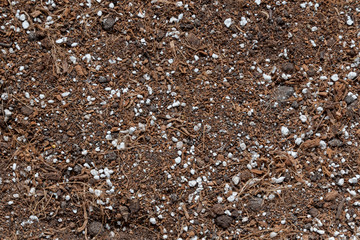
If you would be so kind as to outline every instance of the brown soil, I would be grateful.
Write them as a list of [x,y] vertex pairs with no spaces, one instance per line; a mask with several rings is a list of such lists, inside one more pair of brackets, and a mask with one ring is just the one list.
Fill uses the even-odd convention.
[[315,2],[254,0],[196,1],[153,0],[149,1],[116,1],[112,0],[72,1],[67,0],[23,1],[0,0],[0,168],[0,239],[297,239],[356,239],[360,236],[359,101],[359,71],[360,5],[356,0]]

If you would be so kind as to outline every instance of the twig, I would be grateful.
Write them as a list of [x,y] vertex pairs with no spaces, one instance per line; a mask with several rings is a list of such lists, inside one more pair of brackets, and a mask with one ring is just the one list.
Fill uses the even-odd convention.
[[3,47],[10,48],[12,45],[12,43],[7,44],[2,42],[0,42],[0,46]]

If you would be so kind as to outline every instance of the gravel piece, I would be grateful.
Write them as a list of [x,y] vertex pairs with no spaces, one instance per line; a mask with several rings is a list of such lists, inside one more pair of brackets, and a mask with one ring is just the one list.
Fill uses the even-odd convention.
[[217,215],[221,215],[224,214],[224,206],[221,204],[216,204],[212,207],[212,211]]
[[282,71],[288,74],[292,73],[293,71],[294,73],[295,67],[293,63],[284,63],[281,67]]
[[255,197],[255,198],[250,199],[248,205],[250,209],[257,212],[261,210],[263,204],[263,200],[264,199],[260,198]]
[[30,116],[33,112],[34,111],[30,108],[26,106],[22,106],[24,107],[21,107],[21,113],[25,115],[26,116]]
[[285,101],[291,97],[294,93],[295,92],[293,87],[283,86],[279,86],[274,93],[275,98],[276,100],[281,102]]
[[115,18],[111,17],[108,17],[104,19],[102,23],[102,26],[104,30],[108,31],[112,30],[113,26],[114,26],[116,21]]
[[138,200],[131,200],[129,206],[129,207],[131,214],[137,213],[140,209],[140,204]]
[[333,147],[339,147],[343,146],[343,142],[340,140],[336,138],[333,139],[328,142],[329,147],[330,146]]
[[319,210],[315,208],[311,208],[309,211],[309,213],[312,217],[316,217],[319,213]]
[[104,230],[103,224],[101,222],[95,221],[93,222],[91,222],[88,226],[88,232],[90,236],[95,236],[101,234]]
[[351,93],[348,93],[344,100],[345,100],[345,102],[349,105],[354,102],[356,101],[357,97],[357,96]]
[[233,220],[234,219],[227,215],[223,215],[216,217],[215,222],[217,226],[218,224],[218,226],[223,228],[226,229],[230,226]]
[[325,201],[334,201],[339,195],[340,194],[336,191],[334,190],[332,191],[327,193],[324,198]]
[[100,76],[98,81],[100,82],[98,83],[106,83],[110,82],[110,79],[108,77]]
[[107,153],[104,158],[109,161],[112,161],[117,159],[117,155],[116,152],[112,151],[112,152]]

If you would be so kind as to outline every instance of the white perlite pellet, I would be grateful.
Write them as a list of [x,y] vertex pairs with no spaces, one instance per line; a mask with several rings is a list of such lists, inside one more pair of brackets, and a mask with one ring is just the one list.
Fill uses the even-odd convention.
[[283,126],[281,128],[281,132],[283,136],[288,136],[289,134],[289,129],[287,127]]
[[331,80],[336,81],[340,80],[339,79],[338,74],[335,74],[331,76]]
[[229,28],[232,24],[232,19],[230,18],[226,19],[224,22],[225,26]]
[[351,72],[347,75],[348,79],[352,80],[356,78],[357,77],[357,73],[355,72]]

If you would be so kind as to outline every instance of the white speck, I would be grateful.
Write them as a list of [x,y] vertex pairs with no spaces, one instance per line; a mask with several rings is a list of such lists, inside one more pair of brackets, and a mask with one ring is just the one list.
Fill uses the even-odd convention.
[[320,145],[321,150],[322,149],[326,149],[327,145],[325,141],[321,140],[319,143]]
[[5,116],[9,116],[8,117],[12,115],[12,112],[10,110],[6,109],[4,110]]
[[87,61],[88,64],[90,62],[92,58],[90,54],[86,54],[82,59]]
[[212,58],[216,59],[220,57],[216,54],[214,52],[212,55]]
[[57,38],[56,43],[59,44],[63,43],[64,40],[61,38],[59,39],[58,40]]
[[97,189],[94,191],[94,192],[97,197],[99,197],[102,193],[102,191]]
[[284,181],[285,177],[281,176],[283,177],[276,178],[272,178],[272,182],[277,183],[282,183]]
[[150,223],[154,225],[156,224],[156,219],[154,218],[150,218]]
[[102,11],[100,9],[97,13],[97,14],[99,17],[102,16]]
[[240,146],[241,150],[244,150],[242,151],[246,150],[247,147],[245,143],[243,142],[239,144],[241,145]]
[[32,187],[29,192],[30,195],[35,195],[35,189],[36,188]]
[[77,61],[75,56],[70,56],[69,58],[72,63],[75,64],[76,64]]
[[197,183],[197,181],[195,180],[191,180],[193,181],[189,181],[189,183],[188,183],[190,187],[195,187]]
[[227,199],[230,203],[231,202],[235,201],[236,197],[238,193],[237,192],[233,192]]
[[65,200],[68,201],[72,198],[68,195],[66,195]]
[[255,2],[258,6],[259,5],[261,4],[261,0],[255,0]]
[[82,153],[82,155],[87,155],[88,151],[87,150],[83,150]]
[[264,80],[269,81],[271,81],[271,76],[264,73],[263,76]]
[[331,76],[331,80],[336,81],[340,80],[339,79],[338,74],[335,74]]
[[321,235],[325,234],[325,231],[323,230],[317,230],[316,232]]
[[248,22],[246,18],[245,17],[241,17],[240,25],[243,26],[245,26]]
[[66,97],[70,95],[70,92],[65,92],[61,94],[62,97]]
[[305,123],[307,121],[307,117],[304,115],[300,115],[300,117],[299,117],[302,122]]
[[183,147],[183,142],[181,141],[177,142],[176,145],[177,149],[182,149]]
[[29,22],[25,20],[26,21],[22,22],[22,26],[24,29],[28,29],[29,27]]
[[352,80],[356,78],[357,77],[357,73],[355,72],[350,72],[348,75],[348,79],[351,79]]
[[114,4],[112,3],[110,3],[109,6],[109,8],[114,8]]
[[355,177],[348,180],[348,182],[352,184],[356,184],[358,181],[359,180]]
[[354,22],[353,21],[350,16],[347,16],[347,23],[346,21],[347,25],[351,26],[352,25],[353,25]]
[[342,178],[340,179],[339,180],[337,183],[340,187],[341,186],[344,184],[344,179]]
[[229,28],[232,24],[233,23],[231,18],[229,18],[224,21],[225,26]]
[[273,238],[277,236],[278,234],[275,232],[271,232],[270,234],[270,238]]
[[318,107],[317,109],[317,113],[320,114],[323,112],[323,108],[322,107]]
[[240,177],[238,176],[234,176],[233,175],[232,180],[234,184],[234,185],[238,185],[240,181]]
[[145,12],[141,12],[141,10],[137,15],[138,17],[143,18],[145,17]]
[[1,95],[1,99],[5,101],[7,100],[9,96],[8,93],[2,93]]
[[180,164],[181,162],[181,157],[177,157],[175,160],[175,162],[176,164]]
[[24,14],[22,14],[18,17],[20,21],[25,21],[26,19],[26,15]]
[[126,147],[124,142],[121,142],[118,146],[117,144],[117,149],[120,150],[124,150]]
[[285,136],[289,135],[289,129],[287,127],[283,126],[281,128],[281,132],[283,136]]
[[99,172],[97,170],[93,169],[89,172],[94,176],[98,176],[99,174]]

